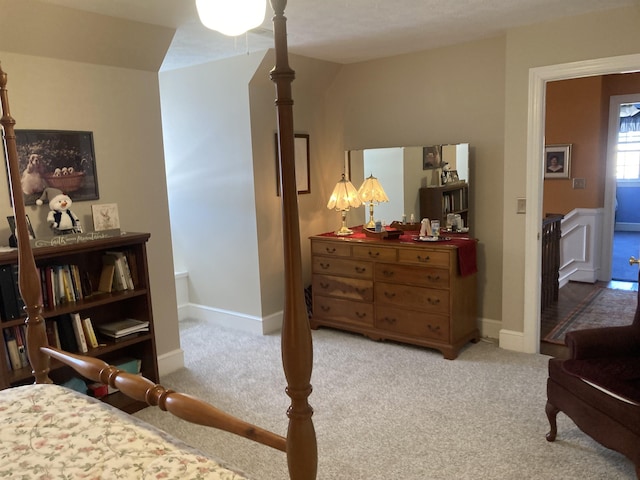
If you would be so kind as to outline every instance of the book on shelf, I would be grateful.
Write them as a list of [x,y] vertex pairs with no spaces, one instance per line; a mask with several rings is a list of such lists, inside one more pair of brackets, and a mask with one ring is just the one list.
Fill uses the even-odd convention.
[[108,263],[104,263],[102,269],[99,280],[98,288],[98,292],[105,293],[109,293],[112,291],[114,275],[115,271],[115,265]]
[[106,336],[116,339],[132,334],[136,333],[149,331],[149,321],[143,321],[131,318],[125,319],[99,325],[97,328],[100,333]]
[[48,344],[53,347],[57,348],[61,348],[60,339],[58,331],[57,322],[56,320],[46,320],[46,333]]
[[97,348],[99,345],[91,320],[89,317],[82,319],[82,324],[87,341],[88,345],[92,348]]
[[4,321],[20,318],[21,314],[21,310],[16,293],[17,291],[17,270],[14,270],[13,265],[9,264],[0,266],[0,303],[2,318]]
[[11,328],[3,329],[3,335],[4,333],[6,347],[8,354],[12,370],[17,370],[22,368],[22,361],[21,361],[18,349],[17,341],[13,332]]
[[78,351],[82,353],[88,353],[88,347],[87,340],[85,336],[83,327],[82,320],[79,313],[74,312],[70,314],[71,319],[74,333],[78,347]]
[[121,251],[106,251],[105,254],[115,257],[116,261],[115,260],[116,273],[119,274],[123,283],[124,289],[133,290],[135,289],[134,281],[128,259],[127,254]]
[[24,325],[19,325],[14,327],[14,334],[16,339],[19,357],[20,358],[21,368],[24,368],[30,366],[28,358],[26,343],[26,333]]
[[71,317],[69,314],[58,316],[56,321],[59,335],[61,348],[66,351],[71,352],[77,352],[79,349],[77,342]]
[[113,265],[114,269],[113,282],[112,286],[112,290],[117,291],[123,291],[128,289],[128,285],[125,277],[124,268],[121,260],[117,257],[113,255],[106,253],[103,257],[103,264]]

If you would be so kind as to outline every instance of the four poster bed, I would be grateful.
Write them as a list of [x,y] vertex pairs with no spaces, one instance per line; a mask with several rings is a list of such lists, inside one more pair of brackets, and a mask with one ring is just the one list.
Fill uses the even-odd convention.
[[276,434],[233,417],[198,399],[166,389],[145,378],[123,372],[95,358],[69,353],[48,346],[42,310],[40,281],[28,235],[23,196],[21,190],[13,119],[10,113],[7,90],[7,76],[0,68],[1,122],[3,129],[18,242],[19,288],[26,307],[27,349],[35,384],[0,391],[0,477],[39,478],[168,478],[244,479],[243,473],[232,471],[158,430],[99,401],[52,383],[49,377],[50,357],[70,366],[87,379],[107,384],[135,399],[167,411],[187,421],[224,430],[285,452],[291,479],[310,480],[316,478],[317,462],[316,440],[308,398],[311,392],[312,344],[303,291],[298,214],[294,166],[294,144],[291,87],[295,72],[289,67],[286,37],[285,0],[272,0],[276,64],[270,75],[276,86],[279,149],[281,162],[284,265],[286,290],[282,336],[282,362],[287,383],[286,392],[291,399],[286,437]]

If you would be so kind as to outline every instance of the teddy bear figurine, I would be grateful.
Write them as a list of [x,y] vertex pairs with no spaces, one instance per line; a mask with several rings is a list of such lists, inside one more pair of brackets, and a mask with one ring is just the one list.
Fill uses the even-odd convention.
[[47,216],[47,221],[56,235],[62,235],[76,233],[82,233],[82,228],[79,218],[69,209],[73,202],[71,198],[60,190],[52,187],[47,187],[43,192],[40,198],[36,200],[36,205],[42,205],[46,199],[48,201],[50,210]]

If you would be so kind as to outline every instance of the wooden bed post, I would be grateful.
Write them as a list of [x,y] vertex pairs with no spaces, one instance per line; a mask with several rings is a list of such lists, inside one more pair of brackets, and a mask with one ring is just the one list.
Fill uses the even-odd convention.
[[291,480],[314,480],[317,474],[317,446],[315,432],[312,420],[313,410],[307,401],[312,390],[310,382],[313,359],[311,332],[306,309],[302,279],[301,254],[294,152],[294,134],[291,85],[296,73],[288,65],[288,53],[285,10],[287,0],[270,0],[274,15],[273,20],[276,63],[270,74],[276,88],[276,104],[279,138],[280,176],[282,183],[282,206],[285,284],[286,288],[282,338],[282,361],[287,383],[287,393],[292,401],[287,413],[289,420],[287,439],[287,454],[289,471]]
[[40,350],[40,346],[47,345],[45,322],[42,316],[41,293],[41,285],[29,239],[26,221],[24,198],[22,194],[17,150],[14,129],[15,122],[10,113],[6,86],[7,82],[7,75],[0,66],[0,96],[2,108],[2,116],[0,120],[4,133],[5,150],[7,154],[7,166],[9,174],[9,182],[16,225],[16,234],[18,246],[19,286],[20,293],[24,301],[27,314],[27,350],[36,383],[52,383],[48,376],[49,370],[49,356]]

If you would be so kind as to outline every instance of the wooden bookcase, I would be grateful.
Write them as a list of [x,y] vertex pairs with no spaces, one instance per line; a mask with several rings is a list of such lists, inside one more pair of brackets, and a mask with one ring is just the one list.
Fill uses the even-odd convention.
[[420,188],[419,194],[420,200],[420,219],[427,218],[431,220],[439,220],[442,227],[446,226],[447,213],[460,214],[464,222],[464,227],[469,227],[469,184],[466,182],[457,182],[457,183],[446,185],[439,187],[432,187]]
[[[50,265],[75,264],[94,292],[80,300],[43,308],[43,317],[49,322],[61,315],[78,312],[84,317],[90,317],[100,343],[97,348],[89,348],[87,355],[99,358],[110,364],[116,364],[125,359],[137,359],[141,361],[141,374],[156,383],[159,379],[149,282],[146,246],[150,233],[125,233],[113,237],[91,240],[78,243],[33,248],[35,261],[40,270]],[[106,293],[96,293],[103,264],[104,251],[123,251],[127,255],[135,282],[135,289]],[[0,345],[0,389],[31,383],[33,379],[30,367],[12,370],[3,331],[24,324],[25,318],[9,320],[2,318],[0,325],[3,335]],[[149,331],[128,336],[115,341],[99,334],[96,329],[100,324],[133,317],[150,323]],[[130,413],[143,408],[145,404],[128,399],[118,391],[103,398],[104,401]],[[50,377],[56,383],[64,383],[78,375],[69,368],[52,359]],[[0,253],[0,266],[17,265],[17,252]]]

